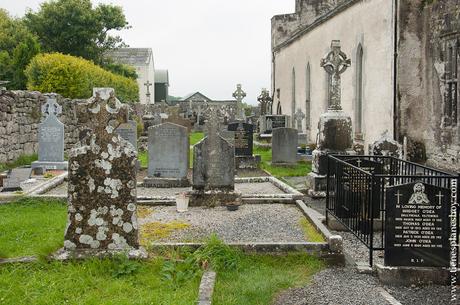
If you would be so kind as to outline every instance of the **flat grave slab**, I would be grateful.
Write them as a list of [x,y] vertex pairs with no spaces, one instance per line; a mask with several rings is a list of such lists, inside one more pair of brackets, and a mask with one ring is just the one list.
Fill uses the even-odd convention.
[[[226,243],[241,243],[264,242],[270,243],[303,242],[307,241],[300,223],[304,216],[296,206],[279,204],[261,205],[244,204],[236,211],[229,212],[225,207],[208,208],[198,207],[189,208],[186,213],[177,213],[175,207],[141,207],[139,214],[139,223],[141,227],[141,242],[169,243],[174,242],[202,242],[214,232]],[[151,232],[157,232],[158,228],[169,233],[159,239]]]
[[23,189],[24,183],[22,182],[29,180],[30,177],[32,173],[32,169],[30,168],[14,168],[9,172],[7,177],[5,181],[4,179],[2,192],[8,192],[21,191],[25,190]]

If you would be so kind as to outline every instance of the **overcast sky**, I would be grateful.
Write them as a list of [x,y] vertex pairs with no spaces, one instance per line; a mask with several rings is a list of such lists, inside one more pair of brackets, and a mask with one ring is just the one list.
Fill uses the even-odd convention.
[[[182,96],[198,90],[212,99],[231,99],[237,83],[241,83],[248,95],[244,102],[256,104],[256,98],[263,87],[270,87],[271,60],[270,39],[270,20],[273,15],[294,12],[294,0],[125,0],[93,0],[93,4],[102,3],[110,3],[122,6],[132,28],[120,33],[126,43],[133,47],[151,47],[154,53],[155,67],[159,69],[168,69],[170,77],[170,95]],[[28,7],[35,11],[44,0],[0,0],[0,7],[7,9],[13,16],[22,16]]]

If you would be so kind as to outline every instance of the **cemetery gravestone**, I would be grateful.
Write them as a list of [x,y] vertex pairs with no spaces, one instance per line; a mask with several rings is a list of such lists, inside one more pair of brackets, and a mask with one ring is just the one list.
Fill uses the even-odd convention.
[[295,165],[297,162],[297,144],[298,139],[297,130],[292,128],[277,128],[273,130],[272,145],[272,163],[279,165]]
[[189,141],[187,128],[182,126],[171,123],[165,123],[149,128],[148,150],[149,154],[148,177],[144,179],[144,185],[148,187],[171,187],[188,186],[189,184],[187,177],[189,166]]
[[240,122],[236,122],[228,125],[228,130],[234,133],[233,141],[235,149],[235,164],[237,169],[253,169],[257,168],[261,160],[260,156],[253,156],[253,125],[251,124]]
[[79,145],[70,152],[69,166],[68,205],[68,223],[65,235],[64,248],[68,256],[73,254],[84,253],[98,253],[110,250],[132,250],[139,247],[138,236],[138,226],[136,210],[136,153],[133,147],[113,132],[119,124],[126,123],[128,109],[117,100],[112,88],[94,89],[94,96],[85,103],[77,105],[77,116],[80,124],[85,124],[92,132],[80,141]]
[[325,197],[327,166],[325,166],[328,154],[347,154],[352,151],[353,146],[352,133],[352,122],[351,117],[342,110],[341,103],[341,76],[351,65],[351,61],[341,49],[340,40],[333,40],[331,43],[331,51],[320,61],[320,66],[324,68],[329,77],[328,110],[320,116],[318,127],[318,135],[317,148],[313,151],[312,172],[308,174],[307,178],[308,194],[313,197]]
[[235,170],[234,147],[218,134],[219,126],[218,110],[214,107],[210,107],[209,112],[210,118],[207,123],[208,132],[206,137],[194,146],[193,177],[193,190],[190,194],[190,206],[202,205],[209,206],[223,205],[233,203],[239,199],[242,195],[234,192],[234,180]]
[[288,127],[289,122],[288,121],[288,117],[285,115],[265,115],[260,117],[260,133],[263,134],[271,134],[274,128],[283,128]]
[[387,188],[386,199],[386,217],[385,248],[384,260],[386,266],[438,267],[448,267],[450,254],[450,217],[449,219],[451,201],[450,190],[420,182]]
[[138,150],[137,137],[137,124],[134,120],[129,120],[128,123],[124,123],[119,126],[115,131],[119,136],[130,143],[134,147],[136,151]]
[[10,170],[7,176],[7,177],[3,182],[3,187],[2,192],[8,192],[21,191],[22,189],[21,187],[21,183],[29,179],[33,170],[30,168],[15,168],[11,170]]
[[44,121],[39,125],[38,134],[38,141],[39,145],[38,154],[38,161],[32,162],[32,169],[36,169],[40,168],[44,171],[52,169],[66,170],[68,166],[68,162],[64,161],[64,124],[59,121],[57,117],[62,111],[62,107],[57,102],[55,97],[48,97],[46,104],[42,106],[42,112],[46,117]]

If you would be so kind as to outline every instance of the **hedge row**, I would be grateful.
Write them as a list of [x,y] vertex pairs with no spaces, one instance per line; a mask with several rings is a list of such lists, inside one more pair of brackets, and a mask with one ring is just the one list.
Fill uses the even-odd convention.
[[136,81],[107,71],[87,60],[81,58],[59,53],[51,53],[49,54],[40,54],[33,58],[25,71],[28,80],[27,85],[28,89],[43,92],[53,92],[69,98],[89,98],[92,94],[93,87],[110,87],[115,89],[116,96],[123,102],[134,102],[139,100],[138,86]]

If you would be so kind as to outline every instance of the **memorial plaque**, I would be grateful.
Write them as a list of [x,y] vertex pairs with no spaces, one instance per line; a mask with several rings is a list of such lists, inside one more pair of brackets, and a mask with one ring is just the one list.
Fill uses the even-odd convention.
[[170,122],[150,127],[148,131],[149,136],[148,141],[149,162],[148,171],[149,177],[168,178],[178,178],[182,179],[187,177],[188,170],[189,146],[188,132],[186,127],[171,123]]
[[450,209],[451,199],[449,189],[418,182],[389,188],[386,193],[386,217],[385,252],[384,261],[387,266],[443,267],[449,267],[450,245],[449,241],[450,231]]
[[32,168],[15,168],[11,170],[10,171],[6,179],[5,180],[4,179],[2,192],[9,192],[18,191],[22,190],[20,184],[30,178],[32,172]]
[[131,120],[127,123],[121,124],[116,130],[115,132],[121,137],[133,145],[133,146],[137,152],[138,151],[137,138],[137,124],[135,121]]
[[228,125],[228,130],[235,132],[234,136],[235,156],[253,156],[253,124],[241,123],[235,122],[237,123],[232,123]]

